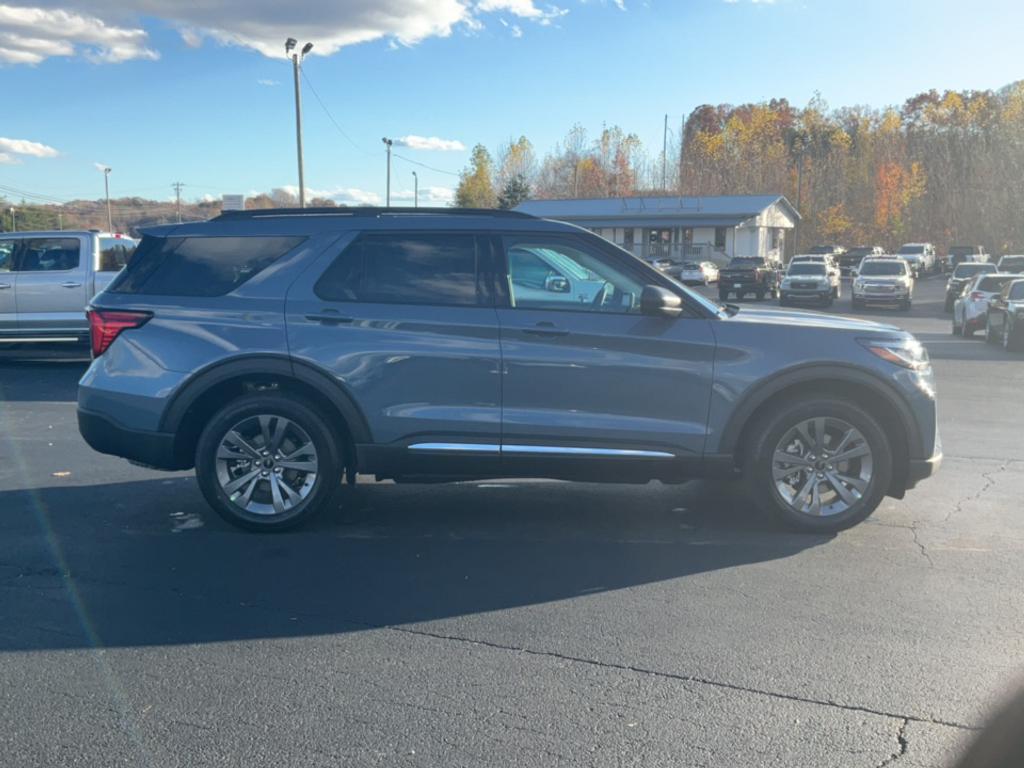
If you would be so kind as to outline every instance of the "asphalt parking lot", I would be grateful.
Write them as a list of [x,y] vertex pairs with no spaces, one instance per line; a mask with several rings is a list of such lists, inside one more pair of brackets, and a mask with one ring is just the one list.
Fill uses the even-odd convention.
[[[727,488],[702,484],[631,486],[495,481],[446,486],[367,484],[345,490],[342,507],[297,533],[260,537],[230,529],[207,509],[190,475],[151,472],[90,451],[76,433],[74,399],[83,359],[29,360],[0,353],[0,763],[22,766],[106,765],[377,766],[944,766],[981,722],[994,697],[1024,682],[1024,408],[1024,356],[952,336],[942,308],[942,279],[920,282],[911,314],[872,309],[861,315],[898,323],[927,344],[937,370],[945,461],[939,475],[899,501],[888,498],[869,521],[836,537],[791,534],[765,523]],[[833,310],[849,313],[848,293]]]

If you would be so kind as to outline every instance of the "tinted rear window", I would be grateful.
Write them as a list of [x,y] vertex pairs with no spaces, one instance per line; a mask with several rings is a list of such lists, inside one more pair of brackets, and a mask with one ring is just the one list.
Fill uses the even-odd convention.
[[953,277],[958,279],[971,277],[984,272],[996,272],[996,265],[979,263],[972,263],[970,264],[962,264],[957,266],[953,273]]
[[976,290],[995,293],[1000,291],[1005,284],[1010,280],[1015,278],[1006,276],[1000,276],[998,277],[986,277],[981,279],[976,287]]
[[925,249],[924,250],[924,246],[902,246],[898,252],[900,254],[923,254]]
[[1013,271],[1024,270],[1024,256],[1020,257],[1005,257],[999,261],[999,266],[1000,271]]
[[317,282],[314,292],[322,299],[336,301],[473,306],[493,303],[485,284],[485,257],[476,236],[465,234],[438,234],[393,233],[363,235],[344,250]]
[[160,238],[145,236],[137,249],[129,265],[107,289],[112,292],[151,295],[196,296],[221,296],[236,289],[303,241],[303,237],[204,237]]
[[1016,283],[1011,286],[1008,298],[1014,300],[1024,299],[1024,283]]
[[729,268],[735,268],[750,269],[764,265],[764,261],[760,258],[740,257],[736,257],[731,260],[728,265]]

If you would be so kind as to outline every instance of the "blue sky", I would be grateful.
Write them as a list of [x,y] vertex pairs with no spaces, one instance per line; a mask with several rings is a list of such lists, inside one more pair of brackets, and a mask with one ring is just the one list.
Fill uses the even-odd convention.
[[[0,184],[59,199],[101,196],[103,184],[95,163],[110,165],[112,194],[167,198],[173,181],[184,181],[186,198],[296,185],[291,64],[276,52],[289,34],[331,53],[306,58],[306,75],[348,139],[333,125],[308,87],[304,86],[306,185],[345,201],[377,202],[384,196],[383,136],[435,137],[463,145],[463,150],[396,148],[402,156],[454,174],[465,165],[471,145],[480,142],[493,149],[510,137],[526,134],[540,157],[578,121],[594,135],[607,123],[638,133],[652,156],[660,150],[663,114],[675,125],[699,103],[737,103],[783,97],[802,105],[817,91],[832,105],[894,105],[927,88],[995,88],[1024,77],[1019,33],[1024,26],[1024,4],[1016,0],[773,0],[557,0],[554,4],[533,0],[212,0],[200,11],[182,11],[177,0],[147,0],[134,4],[108,0],[0,0],[0,88],[6,108],[0,124]],[[404,197],[417,170],[424,199],[446,200],[456,176],[394,160],[392,186],[396,198]]]

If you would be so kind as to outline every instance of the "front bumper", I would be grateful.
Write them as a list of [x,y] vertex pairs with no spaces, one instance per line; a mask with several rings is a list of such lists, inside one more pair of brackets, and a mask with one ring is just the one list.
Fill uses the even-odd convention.
[[77,414],[80,433],[90,447],[99,452],[124,458],[132,462],[154,468],[166,470],[179,470],[191,468],[191,463],[176,457],[174,447],[175,435],[166,433],[132,430],[122,426],[107,416],[79,408]]
[[928,459],[911,459],[908,466],[906,489],[912,489],[920,482],[928,478],[937,472],[941,465],[943,458],[941,450]]
[[904,289],[891,292],[873,292],[852,290],[851,294],[854,301],[862,302],[866,304],[870,303],[881,304],[898,304],[911,299],[911,293]]
[[784,301],[828,302],[833,296],[831,288],[829,289],[801,290],[799,289],[781,289],[780,298]]

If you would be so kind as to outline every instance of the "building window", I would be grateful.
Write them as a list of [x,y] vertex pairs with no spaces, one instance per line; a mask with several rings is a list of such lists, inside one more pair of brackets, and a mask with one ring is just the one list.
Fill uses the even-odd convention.
[[627,248],[632,248],[634,244],[634,229],[628,226],[624,231],[623,241],[623,245]]
[[770,228],[770,248],[774,250],[780,247],[782,231],[782,228]]
[[726,247],[726,239],[727,227],[715,227],[715,236],[714,247],[718,250],[724,250]]

